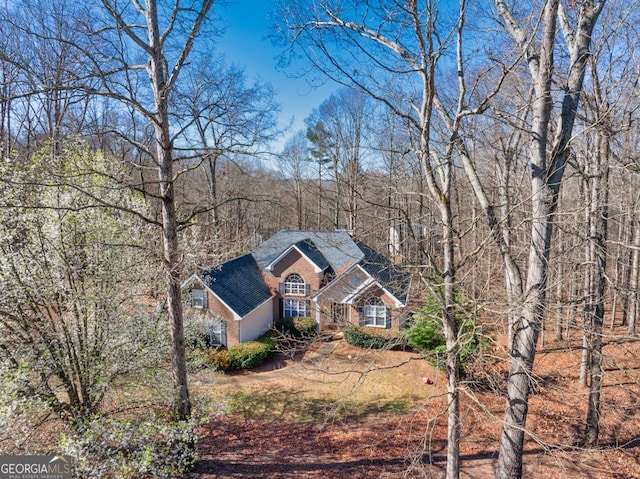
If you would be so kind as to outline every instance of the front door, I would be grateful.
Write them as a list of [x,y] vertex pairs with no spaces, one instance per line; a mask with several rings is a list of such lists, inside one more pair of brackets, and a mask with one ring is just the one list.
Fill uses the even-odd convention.
[[348,322],[348,310],[347,312],[348,305],[341,303],[331,303],[331,309],[330,313],[331,317],[330,321],[334,323],[344,323]]

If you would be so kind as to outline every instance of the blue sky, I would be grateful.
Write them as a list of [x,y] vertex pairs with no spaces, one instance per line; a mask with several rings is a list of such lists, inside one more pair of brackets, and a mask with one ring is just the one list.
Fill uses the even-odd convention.
[[286,138],[299,129],[304,127],[304,119],[329,96],[338,86],[334,84],[326,84],[319,88],[311,88],[304,78],[290,78],[283,72],[276,69],[277,57],[281,48],[273,46],[267,37],[270,25],[269,12],[274,8],[272,0],[235,0],[232,4],[219,11],[228,25],[226,32],[218,45],[220,53],[224,53],[228,62],[243,66],[251,79],[258,77],[271,83],[277,91],[277,100],[281,107],[280,122],[285,125],[293,117],[294,123],[291,129],[274,148],[280,149]]

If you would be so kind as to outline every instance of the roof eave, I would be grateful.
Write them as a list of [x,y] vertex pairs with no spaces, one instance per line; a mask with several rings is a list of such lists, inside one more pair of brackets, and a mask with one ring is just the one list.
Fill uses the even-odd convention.
[[189,278],[182,284],[181,288],[184,288],[196,281],[198,282],[208,291],[225,307],[232,313],[234,320],[238,321],[243,318],[221,298],[211,287],[209,287],[196,273]]

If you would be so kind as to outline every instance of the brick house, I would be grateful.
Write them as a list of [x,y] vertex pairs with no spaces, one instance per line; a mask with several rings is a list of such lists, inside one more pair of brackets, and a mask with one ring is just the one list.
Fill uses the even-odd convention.
[[190,311],[210,316],[213,343],[231,346],[255,339],[272,326],[275,318],[305,316],[315,318],[320,329],[350,324],[373,327],[399,329],[404,322],[411,279],[409,273],[393,264],[386,258],[352,237],[344,231],[324,232],[282,230],[260,245],[252,252],[195,274],[182,285],[188,291]]

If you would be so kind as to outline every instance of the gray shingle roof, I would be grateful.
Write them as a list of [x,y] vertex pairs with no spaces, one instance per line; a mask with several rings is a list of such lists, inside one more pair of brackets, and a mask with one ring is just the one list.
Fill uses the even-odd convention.
[[206,270],[199,271],[198,275],[211,290],[241,318],[245,316],[273,296],[262,275],[260,268],[264,269],[289,248],[294,245],[321,269],[338,272],[347,266],[357,263],[383,287],[405,305],[408,297],[411,278],[410,274],[404,270],[395,266],[385,257],[343,231],[327,232],[299,231],[284,230],[277,233],[255,249],[252,253],[241,256]]
[[364,254],[348,233],[341,231],[324,232],[304,231],[282,230],[267,240],[255,249],[252,254],[256,261],[264,268],[290,247],[291,245],[306,241],[311,242],[335,273],[344,267],[364,258]]
[[211,290],[240,317],[245,316],[269,299],[272,295],[264,280],[256,262],[251,254],[246,254],[237,258],[228,261],[207,270],[202,270],[197,274]]
[[299,242],[294,245],[317,266],[323,271],[327,270],[331,267],[328,261],[311,240],[304,240]]
[[361,242],[356,240],[358,246],[365,256],[360,262],[361,267],[400,301],[405,304],[407,303],[411,279],[411,275],[406,271],[397,267],[382,255]]

